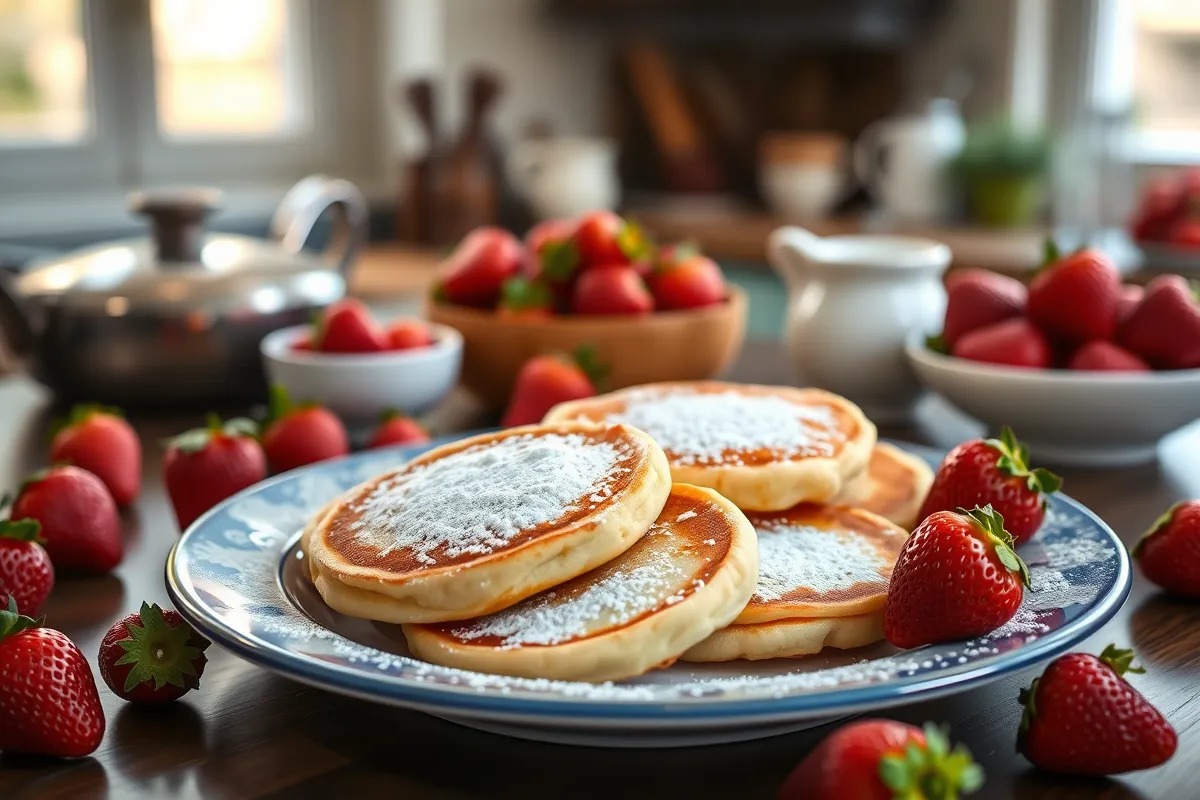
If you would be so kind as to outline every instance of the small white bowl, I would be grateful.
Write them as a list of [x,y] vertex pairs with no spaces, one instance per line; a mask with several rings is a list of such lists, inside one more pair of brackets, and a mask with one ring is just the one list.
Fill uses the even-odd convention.
[[1156,460],[1159,439],[1200,419],[1200,369],[1147,373],[1086,372],[1061,370],[1032,370],[986,364],[947,356],[929,350],[922,341],[910,340],[905,352],[921,382],[966,413],[984,422],[993,433],[1008,424],[1029,447],[1032,455],[1040,462],[1095,467],[1125,466]]
[[434,336],[435,343],[429,347],[369,354],[331,354],[293,350],[292,345],[311,327],[295,326],[274,331],[262,340],[260,348],[269,382],[283,386],[295,401],[312,400],[328,407],[351,428],[373,425],[385,410],[394,409],[409,415],[420,414],[435,405],[451,391],[458,381],[462,359],[463,339],[457,331],[444,325],[426,323]]

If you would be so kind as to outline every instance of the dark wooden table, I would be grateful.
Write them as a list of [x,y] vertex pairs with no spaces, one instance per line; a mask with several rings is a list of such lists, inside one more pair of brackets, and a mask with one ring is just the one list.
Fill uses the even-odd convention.
[[[771,797],[788,771],[830,728],[741,744],[680,750],[622,751],[536,744],[478,732],[417,713],[378,706],[306,687],[248,664],[214,645],[201,690],[164,710],[128,706],[100,685],[109,728],[100,749],[89,759],[61,762],[10,755],[0,756],[0,797],[391,797],[396,798],[575,797]],[[946,723],[984,765],[989,782],[980,797],[1059,798],[1200,798],[1200,783],[1192,773],[1200,759],[1200,701],[1200,607],[1165,599],[1138,575],[1130,599],[1115,619],[1082,647],[1097,653],[1108,642],[1135,646],[1148,672],[1131,680],[1175,725],[1181,736],[1178,755],[1162,768],[1113,780],[1070,780],[1039,773],[1013,751],[1020,711],[1016,695],[1035,675],[1036,669],[954,697],[895,709],[885,715],[916,723],[931,720]],[[160,440],[199,421],[198,417],[135,418],[147,452],[143,495],[126,522],[128,553],[112,577],[61,580],[45,609],[50,624],[67,632],[93,661],[100,640],[111,623],[146,600],[166,603],[163,562],[178,533],[160,480]],[[1065,470],[1066,490],[1096,511],[1130,544],[1172,501],[1200,495],[1200,429],[1164,442],[1159,465],[1095,472]],[[41,462],[49,398],[25,379],[0,379],[0,486],[11,486]],[[737,380],[786,383],[790,377],[776,345],[750,342],[733,376]],[[935,405],[924,409],[925,427],[883,433],[944,446],[970,436],[973,430]]]

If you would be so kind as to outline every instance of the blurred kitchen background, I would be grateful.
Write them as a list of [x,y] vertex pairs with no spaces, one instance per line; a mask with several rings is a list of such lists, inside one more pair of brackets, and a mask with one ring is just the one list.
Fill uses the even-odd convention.
[[17,271],[33,257],[146,230],[127,207],[126,193],[147,187],[212,186],[224,191],[210,228],[263,235],[285,191],[305,174],[324,173],[352,180],[371,202],[370,242],[355,268],[352,291],[385,302],[414,303],[427,285],[438,256],[474,225],[495,221],[521,234],[539,217],[569,215],[598,205],[620,208],[662,239],[696,239],[751,296],[750,336],[778,335],[786,293],[764,262],[765,236],[783,220],[819,231],[903,230],[946,241],[957,264],[1021,273],[1037,266],[1048,232],[1069,246],[1086,240],[1104,245],[1130,275],[1179,268],[1187,243],[1138,245],[1128,231],[1147,180],[1200,162],[1200,0],[419,0],[0,0],[0,265]]

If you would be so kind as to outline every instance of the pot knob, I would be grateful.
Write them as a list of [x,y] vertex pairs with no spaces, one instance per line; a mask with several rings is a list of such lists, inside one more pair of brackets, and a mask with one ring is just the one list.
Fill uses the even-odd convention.
[[219,190],[207,188],[189,188],[177,190],[147,191],[132,192],[128,198],[128,206],[132,212],[145,216],[150,220],[152,238],[160,265],[180,265],[199,262],[204,238],[204,219],[220,206],[222,194]]

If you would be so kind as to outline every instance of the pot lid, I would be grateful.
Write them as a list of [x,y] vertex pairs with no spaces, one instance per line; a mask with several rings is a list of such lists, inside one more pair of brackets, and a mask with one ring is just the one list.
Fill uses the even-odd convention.
[[[289,250],[281,242],[238,235],[207,233],[204,219],[220,205],[221,193],[213,189],[190,189],[167,192],[138,192],[129,196],[130,210],[150,218],[151,237],[115,241],[78,250],[66,256],[33,265],[16,278],[15,287],[20,296],[74,306],[102,306],[110,313],[164,306],[213,310],[223,307],[253,305],[263,311],[330,302],[344,294],[344,280],[330,263],[298,251],[305,235]],[[281,221],[277,212],[273,228]]]

